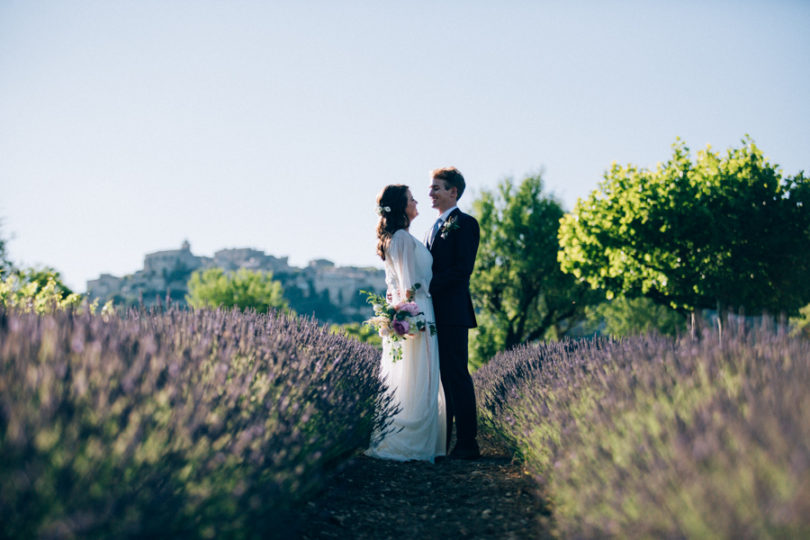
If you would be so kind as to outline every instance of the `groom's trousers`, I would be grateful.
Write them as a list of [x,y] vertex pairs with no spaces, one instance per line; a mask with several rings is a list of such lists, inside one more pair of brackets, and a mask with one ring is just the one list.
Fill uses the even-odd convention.
[[457,441],[456,447],[466,449],[477,449],[476,437],[477,433],[477,414],[473,382],[468,370],[468,338],[469,328],[460,326],[437,325],[437,335],[439,347],[439,359],[442,385],[444,390],[447,407],[447,449],[448,453],[452,432],[453,420],[455,416]]

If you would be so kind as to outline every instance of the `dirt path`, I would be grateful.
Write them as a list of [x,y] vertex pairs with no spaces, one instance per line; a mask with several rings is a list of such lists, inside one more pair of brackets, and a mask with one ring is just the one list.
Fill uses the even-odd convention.
[[300,517],[302,525],[299,537],[304,540],[325,539],[430,539],[439,538],[524,539],[549,538],[549,513],[537,497],[533,483],[506,451],[482,437],[482,459],[474,461],[447,460],[434,464],[419,462],[403,463],[373,459],[363,456],[353,458],[319,498],[309,503]]

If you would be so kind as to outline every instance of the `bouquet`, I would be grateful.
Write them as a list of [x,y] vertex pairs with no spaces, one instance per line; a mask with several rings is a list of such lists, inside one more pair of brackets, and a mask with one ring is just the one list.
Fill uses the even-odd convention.
[[413,287],[406,292],[406,301],[395,304],[389,303],[386,298],[368,291],[359,291],[367,296],[367,300],[373,307],[375,316],[364,323],[376,328],[381,337],[387,338],[395,344],[393,348],[393,357],[394,361],[401,359],[402,355],[401,344],[396,342],[415,336],[420,332],[430,331],[433,336],[436,332],[435,324],[425,319],[424,314],[413,300],[417,291],[422,285],[417,282]]

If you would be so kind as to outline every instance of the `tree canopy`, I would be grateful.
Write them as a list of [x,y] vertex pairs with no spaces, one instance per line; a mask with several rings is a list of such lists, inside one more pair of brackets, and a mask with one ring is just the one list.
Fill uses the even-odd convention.
[[751,313],[764,311],[793,313],[810,301],[810,183],[802,174],[784,178],[778,166],[772,165],[749,137],[745,137],[740,148],[729,149],[724,157],[708,148],[698,153],[694,163],[684,142],[676,139],[671,160],[651,171],[632,165],[613,165],[598,188],[561,220],[559,260],[564,271],[612,295],[645,296],[685,313],[697,309],[744,309]]
[[[6,239],[0,233],[0,306],[45,313],[56,309],[79,308],[87,302],[85,296],[71,291],[63,281],[60,272],[50,267],[34,268],[18,268],[8,259]],[[96,311],[97,303],[87,305],[91,311]],[[107,311],[112,308],[106,307]]]
[[[13,271],[13,265],[8,258],[7,249],[7,240],[0,231],[0,279],[7,273]],[[2,224],[2,220],[0,220],[0,227]]]
[[587,331],[616,338],[647,334],[653,332],[674,336],[686,329],[686,320],[684,316],[666,306],[654,303],[651,299],[644,297],[629,298],[622,296],[618,296],[610,300],[591,306],[586,307],[586,320],[583,328]]
[[260,313],[265,313],[272,309],[278,310],[287,309],[287,304],[283,297],[283,292],[281,284],[273,279],[272,273],[245,269],[240,269],[233,273],[226,273],[222,268],[210,268],[203,271],[197,271],[192,274],[188,284],[189,293],[186,298],[190,306],[197,308],[231,308],[236,307],[243,310],[252,309]]
[[[38,313],[50,312],[56,309],[80,308],[86,304],[86,299],[84,295],[73,293],[62,281],[58,271],[48,268],[42,269],[15,270],[8,273],[4,279],[0,279],[0,305],[25,310],[32,310]],[[98,302],[87,305],[92,313],[96,310]],[[105,306],[105,312],[112,309],[111,306]]]
[[564,336],[582,314],[584,306],[594,294],[585,284],[578,283],[574,277],[561,271],[557,259],[559,247],[557,236],[560,219],[564,213],[560,204],[552,197],[543,193],[543,182],[540,175],[526,177],[517,187],[510,178],[500,182],[496,191],[484,190],[472,206],[481,229],[481,238],[475,269],[471,278],[471,289],[478,308],[478,329],[472,344],[472,364],[481,364],[498,352],[518,344],[548,337]]

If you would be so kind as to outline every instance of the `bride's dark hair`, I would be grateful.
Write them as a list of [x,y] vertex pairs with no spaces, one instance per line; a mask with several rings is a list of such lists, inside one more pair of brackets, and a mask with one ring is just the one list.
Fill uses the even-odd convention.
[[386,259],[385,252],[394,233],[400,229],[407,229],[411,223],[406,213],[408,202],[408,185],[387,185],[377,197],[377,208],[380,218],[377,228],[378,243],[377,248],[377,253],[383,261]]

